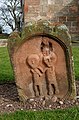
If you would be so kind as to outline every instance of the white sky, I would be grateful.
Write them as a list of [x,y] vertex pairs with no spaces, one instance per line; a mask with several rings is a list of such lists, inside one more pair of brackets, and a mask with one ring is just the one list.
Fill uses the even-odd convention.
[[4,1],[5,0],[0,0],[0,7]]
[[[10,33],[11,31],[9,27],[8,26],[4,27],[5,31],[5,32]],[[1,7],[3,3],[5,0],[0,0],[0,7]],[[0,24],[1,24],[1,23],[0,22]]]

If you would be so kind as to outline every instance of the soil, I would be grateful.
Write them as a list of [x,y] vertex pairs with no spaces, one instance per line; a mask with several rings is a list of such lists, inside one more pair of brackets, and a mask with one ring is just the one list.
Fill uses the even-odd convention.
[[61,109],[68,108],[74,106],[79,106],[79,81],[76,81],[77,95],[77,99],[75,100],[67,100],[63,101],[61,100],[57,100],[57,98],[55,97],[53,97],[53,100],[49,98],[43,98],[45,97],[41,98],[34,98],[36,99],[32,98],[27,100],[26,103],[23,103],[19,101],[19,99],[15,83],[5,84],[0,85],[0,112],[1,114],[6,112],[7,113],[13,112],[19,110],[31,110],[35,111],[40,110],[46,110],[50,109],[48,110],[57,109]]

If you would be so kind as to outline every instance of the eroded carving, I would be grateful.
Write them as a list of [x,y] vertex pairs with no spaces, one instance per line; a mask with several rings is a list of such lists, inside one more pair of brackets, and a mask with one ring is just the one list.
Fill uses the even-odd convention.
[[41,77],[44,71],[43,70],[41,66],[39,66],[40,59],[38,55],[36,54],[31,54],[27,59],[27,61],[30,67],[31,67],[30,71],[31,71],[33,77],[33,81],[34,85],[35,95],[38,96],[40,95],[41,97],[43,95],[42,86],[42,81]]
[[49,95],[58,94],[59,92],[59,91],[56,79],[55,68],[55,64],[57,60],[57,57],[53,51],[53,48],[52,43],[51,43],[47,41],[46,42],[42,42],[42,47],[43,61],[46,65],[46,69],[45,73],[48,86],[48,89]]
[[[35,96],[44,96],[43,89],[43,81],[44,79],[46,84],[45,87],[46,85],[47,95],[53,96],[51,95],[55,94],[58,94],[59,92],[58,86],[56,78],[55,68],[55,64],[57,61],[57,57],[55,53],[54,54],[54,50],[52,44],[52,43],[46,40],[45,40],[41,42],[40,51],[39,55],[35,54],[32,54],[27,57],[27,62],[30,67],[30,71],[31,71],[33,77],[32,78],[33,84],[34,86]],[[40,67],[40,61],[41,63],[44,67],[44,69],[41,65]]]

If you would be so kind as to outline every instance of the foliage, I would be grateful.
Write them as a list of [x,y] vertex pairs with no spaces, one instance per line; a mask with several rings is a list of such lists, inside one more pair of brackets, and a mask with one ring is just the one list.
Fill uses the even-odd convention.
[[20,19],[21,15],[20,17],[21,13],[21,5],[20,0],[8,0],[4,1],[2,6],[0,8],[1,15],[0,16],[1,18],[0,19],[3,21],[1,21],[3,26],[9,26],[12,30],[13,32],[16,28],[21,29],[19,28],[20,26]]
[[79,120],[79,107],[75,107],[73,108],[62,110],[52,110],[54,111],[50,110],[52,111],[48,110],[40,111],[34,111],[36,112],[32,111],[18,111],[14,113],[6,114],[0,116],[0,120]]

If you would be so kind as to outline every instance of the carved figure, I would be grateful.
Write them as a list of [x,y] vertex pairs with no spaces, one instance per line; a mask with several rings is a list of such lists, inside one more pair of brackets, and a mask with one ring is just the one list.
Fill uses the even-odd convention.
[[[43,41],[41,44],[41,53],[37,55],[38,54],[32,54],[27,57],[27,62],[29,65],[31,69],[30,70],[32,74],[33,78],[32,77],[34,87],[35,95],[36,96],[44,96],[43,91],[43,79],[47,80],[46,81],[45,83],[48,83],[44,86],[47,86],[47,92],[48,90],[47,94],[52,96],[54,94],[58,94],[59,92],[58,85],[56,79],[55,68],[55,64],[57,60],[56,54],[55,54],[53,50],[52,43],[51,43],[47,41]],[[43,78],[43,74],[45,77],[46,78]],[[42,64],[42,65],[40,64],[41,62]],[[44,65],[44,69],[43,67]]]
[[55,68],[54,63],[56,62],[57,58],[54,52],[53,53],[52,43],[51,43],[47,41],[45,41],[45,44],[43,41],[41,45],[43,46],[41,48],[43,56],[43,61],[46,66],[46,72],[45,72],[48,85],[49,93],[49,95],[56,94],[60,93],[59,92],[58,85],[56,79]]
[[38,55],[36,54],[31,54],[27,59],[27,61],[30,67],[31,67],[31,71],[33,76],[34,87],[35,91],[35,95],[37,96],[41,95],[39,96],[43,96],[42,85],[42,77],[41,77],[44,71],[43,71],[42,67],[39,66],[40,59]]

